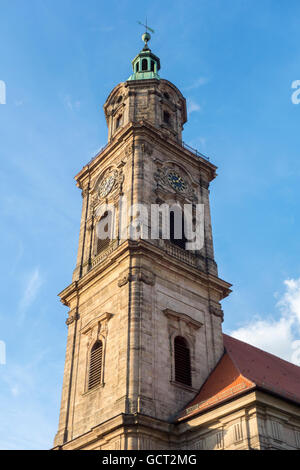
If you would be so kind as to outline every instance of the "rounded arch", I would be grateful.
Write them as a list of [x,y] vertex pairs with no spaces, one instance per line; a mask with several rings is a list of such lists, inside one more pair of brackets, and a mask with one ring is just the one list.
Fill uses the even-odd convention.
[[104,344],[101,339],[97,339],[92,346],[90,350],[89,359],[88,383],[88,390],[90,390],[98,385],[100,385],[102,380],[103,353],[104,349]]
[[178,102],[178,106],[179,105],[181,109],[181,113],[182,125],[186,123],[187,121],[187,116],[186,101],[184,97],[180,91],[174,84],[169,81],[165,79],[161,79],[160,82],[160,86],[163,93],[165,92],[169,94],[171,99]]
[[148,66],[148,60],[147,58],[143,58],[142,61],[142,71],[147,71],[149,67]]
[[114,222],[113,224],[114,213],[108,208],[100,217],[96,224],[95,233],[95,248],[94,253],[96,256],[107,249],[110,245],[113,238]]
[[116,165],[111,165],[107,166],[95,180],[95,181],[92,187],[92,192],[96,192],[101,182],[108,174],[113,173],[114,173],[116,177],[118,172]]
[[197,184],[197,182],[192,175],[184,166],[179,163],[172,160],[166,160],[168,161],[164,162],[163,168],[167,170],[167,169],[178,170],[183,173],[186,178],[187,178],[189,183],[192,184]]

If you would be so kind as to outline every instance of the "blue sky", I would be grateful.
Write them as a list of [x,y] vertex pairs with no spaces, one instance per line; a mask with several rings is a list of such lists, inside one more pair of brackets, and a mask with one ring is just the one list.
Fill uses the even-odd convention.
[[67,330],[64,322],[68,310],[59,303],[57,293],[70,283],[75,264],[81,207],[81,195],[72,178],[81,168],[107,141],[107,131],[102,106],[113,87],[131,74],[131,60],[142,47],[140,36],[143,31],[136,23],[147,15],[149,23],[156,31],[151,42],[151,49],[161,58],[161,76],[175,83],[188,99],[189,120],[185,127],[183,140],[209,156],[218,167],[218,176],[211,188],[212,215],[216,257],[221,277],[233,284],[233,294],[223,302],[225,314],[224,330],[300,364],[300,260],[299,183],[300,171],[299,138],[300,106],[292,103],[292,82],[300,79],[300,4],[298,0],[194,0],[161,2],[78,0],[0,0],[0,79],[6,83],[6,105],[0,105],[0,166],[1,256],[0,340],[6,343],[6,365],[0,365],[0,448],[11,449],[50,448],[57,428]]

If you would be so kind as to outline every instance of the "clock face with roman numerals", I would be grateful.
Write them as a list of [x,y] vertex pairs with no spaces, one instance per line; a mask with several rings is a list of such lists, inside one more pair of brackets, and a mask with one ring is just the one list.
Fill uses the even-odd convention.
[[170,171],[167,176],[170,186],[177,191],[181,192],[185,190],[186,188],[186,183],[184,179],[174,171]]
[[115,177],[114,175],[110,175],[104,179],[100,184],[99,189],[99,196],[102,198],[107,196],[111,191],[114,185],[115,181]]

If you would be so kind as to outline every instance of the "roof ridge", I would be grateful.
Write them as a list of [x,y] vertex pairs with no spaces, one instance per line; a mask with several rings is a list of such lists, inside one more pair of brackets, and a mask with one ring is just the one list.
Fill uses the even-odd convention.
[[[237,342],[242,343],[249,347],[259,351],[280,361],[296,368],[296,369],[300,368],[300,366],[297,365],[278,356],[274,354],[264,350],[258,347],[237,338],[224,333],[223,332],[223,337],[226,337],[230,339],[228,340],[232,340]],[[224,346],[226,350],[227,352],[226,346]]]
[[[250,379],[243,374],[235,359],[234,358],[234,354],[230,354],[230,352],[231,351],[227,350],[225,343],[224,346],[224,348],[236,368],[241,376],[246,380],[252,383],[255,388],[258,385],[251,379]],[[227,335],[225,335],[223,332],[223,336],[228,336],[226,337],[233,338]],[[247,344],[249,343],[245,343],[243,344]],[[232,339],[236,340],[235,339],[235,338]],[[237,341],[239,341],[238,339]]]

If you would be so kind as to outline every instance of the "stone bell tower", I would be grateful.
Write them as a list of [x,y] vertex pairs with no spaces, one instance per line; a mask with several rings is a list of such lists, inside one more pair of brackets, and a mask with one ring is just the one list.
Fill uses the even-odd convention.
[[[60,293],[61,301],[69,308],[67,345],[59,426],[55,441],[55,449],[175,449],[180,447],[173,420],[179,411],[192,399],[220,358],[223,352],[222,324],[223,316],[220,301],[229,294],[230,285],[219,278],[214,258],[209,201],[209,185],[216,175],[216,167],[202,155],[182,143],[182,129],[187,120],[185,99],[175,85],[159,76],[160,60],[148,48],[149,32],[143,35],[145,46],[132,62],[133,72],[128,80],[116,86],[107,98],[104,108],[108,129],[108,145],[76,175],[77,186],[81,189],[83,199],[77,260],[72,283]],[[98,209],[106,204],[115,208],[116,219],[120,218],[120,198],[126,198],[128,206],[143,205],[151,214],[151,205],[174,204],[202,204],[204,208],[204,244],[200,250],[186,250],[185,240],[139,237],[132,239],[121,235],[118,223],[113,238],[100,239],[96,228],[100,222],[109,225],[109,214]],[[151,219],[146,228],[151,229]]]

